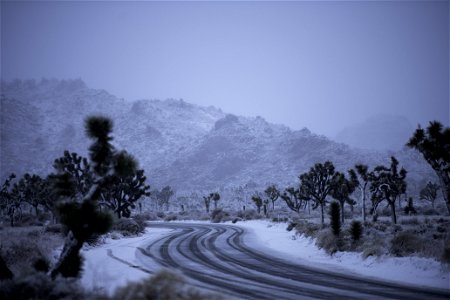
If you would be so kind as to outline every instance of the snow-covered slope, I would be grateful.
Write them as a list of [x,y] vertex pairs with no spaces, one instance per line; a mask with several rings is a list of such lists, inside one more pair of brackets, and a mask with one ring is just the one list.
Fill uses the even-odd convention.
[[345,170],[357,163],[364,163],[372,166],[382,163],[389,163],[389,155],[396,155],[400,161],[410,172],[411,177],[418,183],[434,174],[418,153],[405,149],[392,153],[353,149],[348,146],[311,133],[308,129],[294,131],[283,125],[270,124],[260,117],[250,118],[228,114],[214,107],[202,107],[179,100],[152,100],[126,101],[101,90],[90,89],[80,80],[43,80],[39,82],[31,81],[2,82],[1,121],[1,178],[12,172],[31,172],[46,174],[52,171],[52,162],[66,149],[86,155],[89,142],[84,133],[83,120],[87,115],[100,114],[111,117],[114,121],[114,142],[117,148],[126,150],[136,156],[147,175],[149,183],[155,187],[169,184],[179,191],[218,189],[222,187],[242,186],[250,183],[256,188],[262,188],[268,183],[276,183],[283,186],[297,182],[297,176],[308,169],[315,163],[331,160],[339,170]]

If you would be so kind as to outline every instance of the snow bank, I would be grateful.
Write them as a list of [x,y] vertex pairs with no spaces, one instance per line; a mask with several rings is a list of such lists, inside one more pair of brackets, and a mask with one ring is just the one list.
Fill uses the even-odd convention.
[[[260,220],[253,220],[234,224],[251,231],[255,235],[249,235],[246,239],[252,247],[257,243],[261,246],[266,248],[267,253],[277,256],[282,256],[298,263],[328,270],[350,274],[366,276],[391,282],[413,284],[419,286],[424,286],[450,290],[450,270],[434,259],[415,257],[395,257],[383,256],[379,258],[370,257],[364,260],[359,253],[351,252],[339,252],[332,256],[328,255],[324,250],[319,250],[312,239],[297,235],[293,232],[286,231],[287,223],[276,223]],[[275,253],[274,250],[281,253]]]
[[[136,257],[136,248],[144,245],[155,239],[159,238],[165,235],[170,229],[151,228],[151,235],[147,227],[145,234],[139,237],[127,238],[116,240],[109,238],[105,239],[105,244],[94,248],[83,248],[82,253],[85,259],[84,264],[84,268],[81,280],[82,285],[86,288],[98,291],[102,291],[110,295],[114,292],[116,288],[124,286],[129,282],[138,281],[149,276],[149,274],[137,268],[133,268],[126,264],[127,263],[134,265],[142,265],[142,262],[138,261]],[[110,257],[111,254],[117,259]]]

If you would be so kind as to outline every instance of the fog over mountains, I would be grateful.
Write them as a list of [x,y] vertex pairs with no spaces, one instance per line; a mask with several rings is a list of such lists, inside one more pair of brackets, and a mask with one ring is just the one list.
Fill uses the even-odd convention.
[[294,130],[282,125],[270,124],[260,117],[252,118],[228,114],[215,107],[202,107],[179,100],[141,100],[132,102],[119,99],[105,91],[90,89],[80,80],[58,80],[2,82],[1,119],[1,178],[12,172],[20,173],[31,172],[45,175],[52,171],[52,162],[67,149],[87,157],[87,149],[90,142],[84,133],[83,120],[87,115],[100,114],[111,117],[114,122],[114,145],[119,149],[125,149],[136,157],[147,175],[149,184],[154,188],[169,184],[177,191],[208,190],[248,185],[261,190],[270,182],[283,186],[298,183],[297,176],[306,171],[315,163],[331,160],[339,170],[344,171],[358,163],[364,163],[373,166],[381,163],[388,164],[390,155],[395,155],[408,171],[409,187],[413,193],[423,181],[434,177],[433,172],[417,152],[404,148],[394,152],[357,149],[312,133],[308,129]]

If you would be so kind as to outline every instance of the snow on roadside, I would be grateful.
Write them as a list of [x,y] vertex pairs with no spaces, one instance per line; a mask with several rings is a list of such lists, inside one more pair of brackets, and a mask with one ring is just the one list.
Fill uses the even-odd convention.
[[116,288],[121,287],[130,282],[134,282],[148,277],[149,274],[136,268],[131,267],[109,256],[108,251],[116,257],[132,264],[139,265],[142,263],[138,262],[135,253],[137,247],[147,244],[151,241],[165,235],[170,229],[151,228],[151,233],[148,227],[146,231],[142,236],[130,238],[123,238],[116,240],[109,238],[105,239],[105,244],[92,248],[83,248],[82,253],[84,259],[84,268],[81,280],[82,285],[87,289],[105,292],[110,295],[114,292]]
[[364,260],[359,253],[349,252],[339,252],[332,256],[328,255],[324,250],[319,250],[312,239],[297,235],[293,232],[286,231],[287,224],[258,220],[252,220],[234,224],[255,233],[244,240],[252,242],[248,244],[253,247],[258,243],[266,248],[266,251],[270,254],[271,249],[283,253],[283,257],[292,259],[302,264],[331,271],[341,272],[349,274],[359,274],[365,276],[392,282],[411,284],[443,289],[450,290],[450,270],[434,259],[415,257],[395,257],[383,256],[379,258],[370,257]]

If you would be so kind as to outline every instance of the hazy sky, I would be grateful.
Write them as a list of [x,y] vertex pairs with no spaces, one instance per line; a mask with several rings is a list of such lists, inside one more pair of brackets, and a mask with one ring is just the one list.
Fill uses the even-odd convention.
[[354,1],[348,2],[81,2],[8,2],[1,1],[1,79],[25,78],[81,78],[91,87],[104,89],[117,96],[132,100],[144,98],[182,98],[188,102],[219,107],[227,112],[249,116],[260,115],[272,122],[285,124],[295,129],[306,126],[315,132],[332,136],[343,127],[362,120],[373,114],[390,113],[406,116],[413,125],[435,119],[449,124],[449,1],[383,2]]

